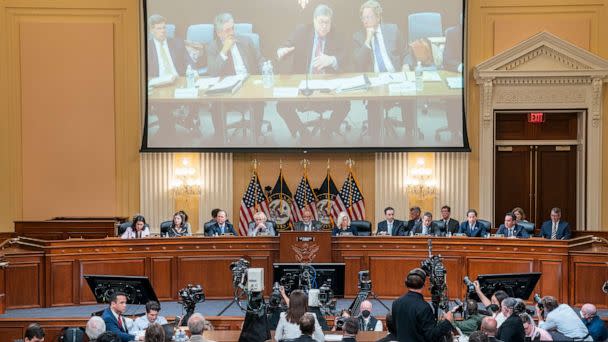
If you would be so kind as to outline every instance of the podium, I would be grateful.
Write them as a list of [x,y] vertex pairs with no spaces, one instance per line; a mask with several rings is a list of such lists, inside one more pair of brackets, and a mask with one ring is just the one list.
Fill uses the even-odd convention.
[[5,274],[5,270],[8,266],[8,263],[5,258],[4,253],[0,253],[0,314],[4,314],[6,310],[6,286],[5,281],[6,283]]
[[279,263],[328,263],[332,262],[331,243],[331,231],[314,231],[310,232],[300,231],[284,231],[280,233],[279,241],[280,245],[279,258]]

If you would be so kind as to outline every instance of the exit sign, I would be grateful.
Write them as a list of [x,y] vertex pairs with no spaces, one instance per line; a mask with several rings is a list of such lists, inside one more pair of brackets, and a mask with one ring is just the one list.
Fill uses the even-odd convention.
[[544,113],[540,112],[533,112],[528,114],[528,122],[531,123],[543,123],[545,119],[544,118]]

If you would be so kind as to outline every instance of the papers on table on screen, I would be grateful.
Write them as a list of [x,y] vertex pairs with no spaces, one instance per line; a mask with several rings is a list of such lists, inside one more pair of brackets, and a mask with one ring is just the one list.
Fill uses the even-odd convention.
[[196,86],[200,89],[205,90],[209,88],[211,86],[219,82],[220,78],[221,77],[206,77],[204,78],[199,78],[196,82]]
[[235,93],[239,89],[243,82],[247,77],[247,75],[234,75],[225,77],[220,81],[212,85],[207,89],[206,94],[215,94],[227,92]]
[[[441,77],[437,71],[424,71],[423,74],[423,81],[428,82],[437,82],[441,81]],[[408,81],[415,81],[415,72],[413,71],[409,71],[405,73]]]
[[150,79],[148,82],[148,86],[151,87],[156,87],[166,85],[173,83],[176,79],[177,78],[175,75],[169,74],[170,75],[165,75]]
[[273,90],[273,97],[297,97],[299,93],[299,89],[295,87],[274,87]]
[[457,76],[459,77],[446,77],[446,81],[449,88],[454,89],[462,89],[463,87],[463,80],[462,76]]

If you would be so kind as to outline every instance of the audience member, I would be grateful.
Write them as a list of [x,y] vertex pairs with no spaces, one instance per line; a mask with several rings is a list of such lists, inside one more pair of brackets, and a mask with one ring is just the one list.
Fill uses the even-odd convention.
[[480,331],[475,331],[470,334],[469,337],[468,341],[471,342],[489,342],[490,340],[489,338],[484,332]]
[[126,322],[124,319],[123,315],[127,307],[127,298],[125,294],[121,292],[114,292],[110,299],[110,305],[103,311],[102,316],[106,326],[106,331],[110,331],[116,333],[122,342],[128,342],[135,339],[134,335],[129,333]]
[[45,338],[45,333],[43,328],[37,323],[32,323],[26,328],[24,336],[24,341],[27,342],[44,342]]
[[406,227],[403,221],[394,218],[394,208],[390,207],[384,208],[385,220],[379,222],[377,226],[377,230],[376,235],[386,235],[395,236],[406,235]]
[[[309,313],[308,308],[308,297],[302,290],[295,290],[291,292],[289,299],[289,306],[286,312],[282,312],[275,333],[275,340],[292,339],[299,338],[302,334],[299,324],[300,320],[305,313]],[[319,323],[318,322],[315,314],[315,331],[313,335],[315,340],[319,342],[324,342],[324,336]]]
[[106,331],[97,338],[97,342],[121,342],[121,338],[115,333],[110,331]]
[[[466,299],[466,308],[463,308],[466,319],[464,319],[461,321],[454,321],[453,325],[460,329],[463,334],[468,336],[473,332],[479,329],[481,322],[484,317],[478,311],[478,304],[476,300],[472,299]],[[452,311],[454,312],[458,307],[455,307]]]
[[138,215],[133,218],[131,226],[127,228],[121,236],[122,239],[131,239],[148,237],[150,234],[149,228],[146,223],[144,216]]
[[481,323],[480,330],[485,333],[488,337],[488,341],[491,342],[503,342],[496,338],[497,330],[498,330],[497,326],[497,322],[494,318],[490,317],[484,317]]
[[608,340],[608,330],[605,324],[601,318],[597,314],[597,309],[595,305],[587,303],[582,306],[580,313],[583,322],[586,326],[590,335],[594,341],[604,341]]
[[539,327],[549,332],[555,341],[574,339],[586,341],[593,341],[586,326],[571,307],[566,304],[559,304],[557,300],[551,296],[544,296],[541,301],[544,309],[545,318],[544,320],[540,309],[537,304],[536,309],[539,323]]
[[101,317],[97,316],[92,316],[87,322],[85,332],[88,337],[90,342],[95,342],[100,335],[106,331],[105,323]]
[[164,317],[159,315],[161,308],[160,304],[155,301],[150,301],[145,305],[146,311],[146,315],[139,317],[134,321],[133,328],[134,331],[139,331],[144,330],[151,324],[156,323],[162,326],[163,325],[168,323]]
[[[498,330],[496,337],[505,342],[525,342],[525,333],[522,321],[518,316],[519,311],[517,298],[509,297],[503,300],[501,306],[502,313],[507,318]],[[525,312],[525,303],[523,309]]]
[[144,338],[144,342],[165,342],[165,333],[163,327],[157,323],[151,323],[147,328],[145,332]]
[[449,310],[444,316],[445,320],[438,322],[436,316],[431,307],[424,299],[422,294],[426,280],[427,275],[422,269],[417,268],[410,271],[407,276],[405,282],[408,292],[393,302],[392,309],[393,317],[395,324],[397,336],[399,341],[438,341],[454,328],[450,321],[453,321],[453,314]]
[[346,319],[343,330],[344,331],[342,341],[345,342],[356,342],[356,334],[357,336],[359,330],[359,326],[357,318],[353,317],[351,317]]
[[382,322],[375,317],[371,315],[372,309],[372,303],[368,300],[364,300],[360,305],[360,314],[358,318],[359,327],[359,331],[383,331]]
[[189,319],[187,323],[191,336],[189,342],[212,342],[214,341],[206,340],[203,336],[204,331],[205,329],[205,320],[203,315],[199,313],[194,313]]
[[550,216],[550,220],[544,222],[541,227],[541,237],[548,239],[552,239],[565,240],[570,239],[571,233],[568,222],[561,220],[561,209],[556,207],[551,210]]
[[526,339],[528,339],[531,341],[553,341],[552,337],[547,331],[536,326],[534,320],[530,315],[526,313],[519,314],[519,316],[523,323],[524,329],[526,335]]
[[300,337],[296,338],[293,342],[311,342],[315,341],[312,337],[315,331],[315,316],[309,313],[305,313],[300,319],[299,322],[300,329],[302,333]]
[[386,323],[388,334],[384,337],[378,340],[377,342],[386,342],[397,341],[397,338],[395,326],[392,314],[392,312],[388,312],[386,315]]

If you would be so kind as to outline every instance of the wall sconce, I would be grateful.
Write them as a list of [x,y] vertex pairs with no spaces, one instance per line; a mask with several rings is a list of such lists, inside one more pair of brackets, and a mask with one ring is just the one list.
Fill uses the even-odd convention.
[[171,181],[171,188],[176,196],[193,196],[201,194],[201,180],[195,176],[196,174],[196,169],[190,165],[190,159],[184,157],[181,162],[181,166],[175,168],[174,173],[175,178]]
[[423,167],[425,166],[425,160],[422,158],[418,158],[416,162],[416,166],[410,170],[408,178],[406,180],[406,192],[421,199],[434,196],[437,189],[437,183],[432,177],[432,169]]

